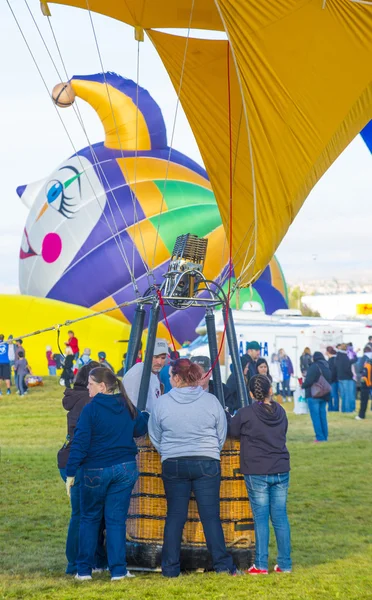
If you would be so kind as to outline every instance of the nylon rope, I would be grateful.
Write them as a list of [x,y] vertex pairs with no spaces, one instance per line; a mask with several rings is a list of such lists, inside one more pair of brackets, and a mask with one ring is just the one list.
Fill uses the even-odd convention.
[[[108,313],[120,308],[134,304],[138,304],[138,299],[121,303],[116,306],[101,310],[85,316],[70,320],[67,320],[60,324],[56,324],[30,333],[19,336],[15,336],[14,339],[23,339],[34,336],[40,334],[52,331],[58,331],[61,327],[70,326],[76,323]],[[141,298],[140,300],[144,300],[146,298]]]
[[[114,111],[113,109],[111,97],[104,68],[103,61],[100,49],[92,15],[89,4],[89,0],[86,0],[86,4],[88,12],[96,47],[100,63],[105,84],[110,106],[111,111],[115,127],[117,137],[123,161],[123,167],[126,173],[127,178],[129,181],[129,174],[127,168],[125,164],[125,157],[119,133],[119,131]],[[133,206],[135,207],[136,200],[130,185],[128,185],[132,199]],[[146,273],[148,281],[149,286],[151,285],[149,277],[151,270],[146,265]],[[147,262],[147,256],[146,249],[142,235],[141,236],[143,249]],[[136,107],[137,117],[138,120],[138,103]],[[137,145],[137,139],[136,141],[136,147]],[[136,211],[136,208],[133,209]]]
[[162,312],[165,324],[170,336],[172,345],[173,346],[173,350],[176,351],[176,347],[174,339],[171,330],[166,313],[164,301],[160,289],[157,289],[156,291],[159,301],[159,302]]

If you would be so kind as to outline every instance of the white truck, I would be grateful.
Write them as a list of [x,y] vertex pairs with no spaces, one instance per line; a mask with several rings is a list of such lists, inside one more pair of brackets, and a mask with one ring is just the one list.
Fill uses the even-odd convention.
[[[269,315],[257,310],[233,310],[233,316],[240,353],[242,356],[246,351],[246,344],[251,341],[257,341],[261,347],[261,354],[270,364],[272,354],[283,348],[293,363],[295,377],[301,376],[300,367],[300,357],[305,347],[309,347],[312,353],[319,351],[325,353],[326,347],[342,343],[352,342],[355,349],[362,355],[362,351],[368,340],[368,336],[372,334],[371,323],[357,320],[335,320],[301,316],[300,311],[284,310],[276,311],[280,314]],[[203,319],[196,330],[199,336],[189,347],[183,350],[182,355],[209,355],[209,350],[205,324]],[[231,361],[225,337],[220,357],[222,379],[226,381],[230,373],[230,365]],[[223,337],[224,327],[222,311],[217,311],[216,316],[216,328],[219,348]]]

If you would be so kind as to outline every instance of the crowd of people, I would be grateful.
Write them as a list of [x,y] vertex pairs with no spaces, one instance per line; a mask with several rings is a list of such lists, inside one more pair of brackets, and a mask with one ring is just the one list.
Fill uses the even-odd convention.
[[[14,340],[11,334],[6,341],[4,335],[0,333],[0,385],[2,381],[5,383],[6,394],[11,395],[12,379],[12,375],[14,375],[14,384],[16,388],[16,394],[23,396],[28,393],[26,377],[32,374],[31,368],[26,358],[26,353],[21,339]],[[0,386],[0,396],[3,394]]]
[[[67,439],[58,454],[58,465],[71,500],[71,517],[66,541],[67,572],[82,581],[91,579],[93,573],[108,567],[113,581],[134,576],[127,570],[125,549],[126,533],[125,525],[132,490],[138,477],[136,458],[137,449],[134,439],[148,433],[161,458],[163,479],[167,508],[162,555],[162,572],[165,577],[177,577],[180,573],[180,549],[190,496],[194,494],[215,571],[235,575],[238,571],[226,546],[220,516],[219,494],[221,479],[220,456],[227,434],[241,440],[241,468],[251,500],[256,538],[256,562],[247,572],[252,575],[268,574],[268,546],[269,518],[273,524],[278,546],[278,562],[274,570],[279,573],[291,571],[290,531],[286,509],[290,464],[286,446],[287,418],[284,409],[273,400],[272,380],[266,375],[252,370],[247,380],[249,392],[254,402],[249,406],[235,410],[224,408],[213,393],[210,358],[201,356],[190,359],[174,356],[170,362],[166,340],[156,339],[146,409],[140,412],[137,407],[143,363],[135,364],[120,380],[111,369],[98,363],[90,362],[79,369],[73,388],[66,389],[63,404],[67,411]],[[167,391],[159,375],[167,370],[170,385]],[[227,398],[231,397],[231,391],[226,385],[223,390]],[[106,533],[106,545],[102,543],[104,529]]]
[[[253,513],[256,545],[255,563],[247,572],[252,575],[268,574],[269,520],[273,524],[278,550],[276,572],[292,572],[290,530],[286,507],[289,482],[290,459],[286,444],[288,421],[282,402],[291,400],[291,379],[294,373],[293,364],[283,348],[271,356],[270,363],[262,356],[259,342],[251,341],[240,360],[250,405],[241,408],[234,369],[223,388],[223,403],[216,398],[210,358],[206,356],[179,357],[178,352],[169,350],[166,340],[156,339],[145,411],[137,409],[143,365],[140,355],[135,365],[119,378],[103,351],[98,353],[98,361],[93,361],[89,347],[80,356],[77,338],[71,330],[66,345],[61,381],[65,386],[63,405],[67,412],[67,437],[58,454],[58,466],[71,502],[71,515],[66,542],[67,572],[82,581],[92,579],[92,573],[109,568],[113,581],[133,576],[126,567],[126,522],[132,490],[138,477],[135,438],[148,434],[161,459],[163,480],[167,507],[162,554],[162,572],[165,577],[177,577],[180,573],[180,553],[183,529],[186,522],[190,497],[194,493],[214,571],[236,574],[237,569],[226,546],[220,517],[221,451],[228,435],[240,440],[240,469],[244,477]],[[317,443],[328,441],[327,411],[354,412],[356,403],[356,389],[360,385],[361,403],[357,420],[364,420],[372,386],[372,335],[360,359],[350,343],[326,348],[326,355],[305,348],[300,360],[301,377],[299,381],[305,393]],[[9,394],[13,367],[19,394],[27,393],[22,383],[29,368],[21,340],[5,340],[0,334],[0,379],[4,380]],[[50,346],[46,352],[50,375],[55,375],[58,364]]]

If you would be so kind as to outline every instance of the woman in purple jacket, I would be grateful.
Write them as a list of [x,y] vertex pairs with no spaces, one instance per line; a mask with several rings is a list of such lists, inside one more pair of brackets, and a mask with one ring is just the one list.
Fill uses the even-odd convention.
[[282,406],[272,400],[272,383],[266,376],[257,375],[250,379],[249,389],[255,401],[251,405],[241,408],[229,422],[229,435],[240,439],[240,470],[244,477],[254,518],[256,549],[255,563],[247,572],[252,575],[268,575],[269,516],[274,528],[278,550],[278,556],[274,571],[280,573],[290,573],[292,568],[291,556],[290,530],[286,507],[289,482],[290,460],[289,453],[286,447],[286,435],[288,424],[286,413]]

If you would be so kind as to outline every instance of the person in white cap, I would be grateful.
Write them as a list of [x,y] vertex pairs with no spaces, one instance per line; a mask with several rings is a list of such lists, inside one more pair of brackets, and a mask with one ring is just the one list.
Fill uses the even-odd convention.
[[[160,381],[159,378],[159,373],[164,366],[168,355],[168,345],[165,339],[157,338],[155,344],[152,365],[152,371],[150,377],[149,387],[147,399],[146,410],[151,413],[155,400],[162,394]],[[123,380],[124,387],[128,396],[134,405],[137,406],[144,364],[142,361],[141,363],[137,363],[124,375]]]

